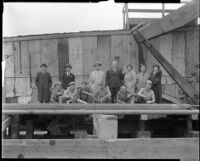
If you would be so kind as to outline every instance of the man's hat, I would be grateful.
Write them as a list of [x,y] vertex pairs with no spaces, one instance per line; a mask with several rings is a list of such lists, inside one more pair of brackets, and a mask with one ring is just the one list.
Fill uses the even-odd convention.
[[145,66],[146,68],[146,65],[144,64],[140,64],[140,67]]
[[67,68],[68,67],[72,69],[72,66],[70,64],[66,64],[64,68]]
[[45,66],[43,67],[49,67],[44,63],[43,63],[39,66],[41,67]]
[[146,83],[152,84],[152,81],[151,80],[147,80]]
[[62,83],[61,82],[57,82],[55,85],[55,86],[58,85],[62,85]]
[[70,81],[69,86],[71,85],[75,85],[75,82],[71,82]]
[[94,67],[98,65],[101,66],[102,64],[98,62],[100,61],[96,61],[94,65]]
[[152,66],[154,67],[152,68],[157,67],[160,69],[160,66],[157,64]]

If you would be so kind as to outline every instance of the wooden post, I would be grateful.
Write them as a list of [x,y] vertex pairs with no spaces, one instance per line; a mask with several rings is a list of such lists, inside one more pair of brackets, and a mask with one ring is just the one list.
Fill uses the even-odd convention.
[[33,124],[33,120],[27,120],[26,123],[26,139],[32,139],[34,134]]
[[165,15],[165,7],[163,2],[162,5],[162,19]]
[[19,115],[14,115],[12,116],[11,131],[11,139],[18,139],[19,135]]
[[148,115],[142,115],[140,116],[139,125],[139,131],[137,131],[137,137],[140,138],[150,138],[151,136],[151,132],[150,131],[146,131],[145,123],[148,119]]

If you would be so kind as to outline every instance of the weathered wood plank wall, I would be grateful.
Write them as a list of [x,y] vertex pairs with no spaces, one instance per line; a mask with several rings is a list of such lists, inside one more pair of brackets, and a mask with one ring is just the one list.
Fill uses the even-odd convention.
[[70,63],[72,66],[72,71],[76,76],[76,80],[77,86],[81,85],[82,81],[87,81],[89,77],[89,73],[94,69],[93,65],[98,59],[102,64],[102,69],[105,71],[111,67],[111,63],[115,56],[118,56],[120,65],[125,71],[125,66],[129,63],[131,63],[136,71],[137,73],[138,57],[137,44],[133,39],[131,35],[124,34],[118,35],[106,34],[108,35],[97,35],[77,37],[73,37],[46,39],[14,41],[8,42],[4,42],[4,55],[11,55],[6,60],[5,88],[6,92],[6,97],[23,96],[32,96],[32,101],[33,103],[37,102],[37,89],[35,85],[35,80],[36,74],[40,69],[40,64],[45,62],[48,66],[47,70],[52,74],[53,84],[60,80],[60,76],[64,73],[64,67],[66,63]]
[[[190,77],[192,72],[196,71],[195,65],[200,62],[199,61],[199,31],[197,30],[183,31],[185,30],[176,30],[161,36],[155,38],[150,40],[150,41],[171,64],[180,72],[183,77]],[[178,97],[182,95],[182,91],[181,90],[171,78],[165,70],[161,67],[163,74],[162,80],[162,84],[165,84],[163,91],[166,94],[173,96]],[[159,64],[158,62],[147,49],[143,46],[142,49],[145,61],[147,65],[147,69],[150,73],[152,70],[152,66],[155,64]]]

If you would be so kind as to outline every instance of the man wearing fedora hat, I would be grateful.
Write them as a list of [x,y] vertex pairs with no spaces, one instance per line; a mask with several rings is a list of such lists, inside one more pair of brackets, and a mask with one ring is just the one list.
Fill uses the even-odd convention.
[[160,66],[158,65],[154,65],[153,68],[153,70],[150,75],[150,79],[152,82],[152,90],[154,91],[155,97],[155,103],[162,103],[162,88],[161,84],[162,72],[160,69]]
[[95,70],[90,73],[89,79],[89,83],[92,90],[93,94],[97,94],[95,93],[99,90],[100,86],[100,83],[104,81],[105,81],[105,75],[104,71],[100,70],[101,64],[101,62],[100,64],[97,60],[94,65]]
[[67,88],[70,82],[75,82],[75,75],[72,73],[71,72],[72,66],[70,64],[66,64],[68,65],[65,65],[65,72],[62,76],[62,84],[64,89],[68,89]]
[[40,103],[48,103],[50,100],[50,89],[52,85],[52,79],[50,73],[46,71],[47,66],[44,62],[40,67],[41,67],[41,71],[37,73],[35,80],[35,83],[38,89],[38,99]]

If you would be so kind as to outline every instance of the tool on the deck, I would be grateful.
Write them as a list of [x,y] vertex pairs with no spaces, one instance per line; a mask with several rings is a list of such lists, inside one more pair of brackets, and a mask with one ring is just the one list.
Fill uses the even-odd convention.
[[155,59],[161,64],[166,71],[171,77],[179,86],[191,100],[193,104],[199,104],[199,94],[184,78],[173,66],[169,63],[155,47],[146,39],[144,37],[140,32],[141,31],[137,30],[145,25],[145,22],[143,22],[132,28],[131,33],[132,33],[134,38],[139,45],[139,42],[143,44],[152,54]]

